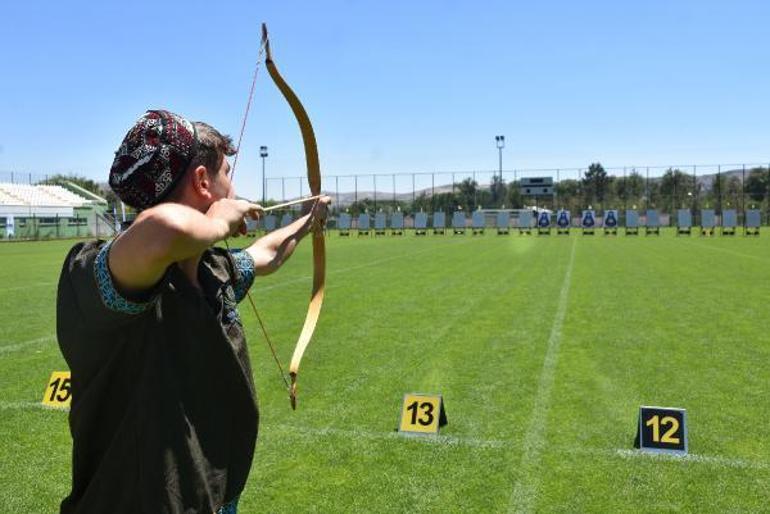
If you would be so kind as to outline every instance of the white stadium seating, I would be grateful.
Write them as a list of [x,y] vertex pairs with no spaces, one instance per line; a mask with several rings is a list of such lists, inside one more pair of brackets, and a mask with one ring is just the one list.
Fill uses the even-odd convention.
[[50,186],[7,183],[0,183],[0,217],[4,218],[10,216],[21,217],[28,216],[51,217],[55,216],[64,217],[73,217],[75,208],[93,204],[92,200],[76,194],[60,186],[50,185]]
[[4,183],[0,183],[0,205],[17,206],[78,207],[92,203],[89,199],[80,196],[60,186],[54,185],[35,185]]

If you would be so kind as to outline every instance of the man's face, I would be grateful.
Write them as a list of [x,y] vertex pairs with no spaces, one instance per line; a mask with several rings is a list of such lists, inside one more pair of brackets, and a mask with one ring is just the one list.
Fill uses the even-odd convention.
[[221,166],[220,166],[212,180],[211,191],[215,201],[224,198],[235,199],[235,191],[231,179],[231,168],[227,158],[223,157]]

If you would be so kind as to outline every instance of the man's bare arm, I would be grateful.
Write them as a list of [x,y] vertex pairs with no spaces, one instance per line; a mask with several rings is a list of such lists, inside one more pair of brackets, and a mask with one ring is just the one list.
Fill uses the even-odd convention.
[[214,203],[205,214],[185,205],[173,203],[164,203],[142,212],[130,227],[115,240],[109,253],[109,266],[114,279],[121,290],[128,292],[146,291],[160,280],[170,264],[198,256],[214,243],[244,230],[244,216],[248,214],[253,216],[262,208],[244,201],[224,199]]
[[313,219],[318,218],[321,223],[325,220],[330,197],[322,197],[314,206],[311,212],[299,218],[291,224],[276,230],[262,237],[246,249],[255,262],[255,275],[267,275],[274,272],[282,266],[293,253],[300,240],[306,236],[312,229]]

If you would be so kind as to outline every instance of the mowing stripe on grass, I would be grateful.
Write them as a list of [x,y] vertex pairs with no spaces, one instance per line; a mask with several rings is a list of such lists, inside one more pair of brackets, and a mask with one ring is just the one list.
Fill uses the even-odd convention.
[[[358,265],[327,271],[326,276],[342,273],[348,273],[360,269],[376,266],[383,263],[395,260],[399,260],[421,254],[434,251],[438,248],[444,250],[443,246],[431,247],[421,250],[399,254],[394,256],[375,260],[363,263]],[[259,288],[260,291],[265,291],[283,287],[291,284],[308,281],[312,281],[313,275],[306,275]],[[461,241],[451,242],[445,246],[467,244],[470,240]]]
[[689,243],[694,245],[712,250],[718,251],[732,255],[761,261],[762,262],[767,262],[768,260],[756,255],[747,254],[724,248],[705,244],[690,240],[684,239]]
[[[484,438],[464,437],[447,435],[415,436],[404,435],[397,432],[378,432],[359,429],[342,429],[330,427],[319,428],[305,427],[293,425],[276,424],[262,427],[270,432],[274,431],[282,437],[300,437],[313,440],[325,437],[333,436],[381,441],[390,440],[430,445],[451,446],[465,446],[479,448],[501,448],[513,446],[513,441],[482,439]],[[273,434],[269,432],[266,437],[270,438]]]
[[533,507],[539,486],[540,476],[533,473],[532,469],[540,462],[540,455],[543,448],[546,429],[547,418],[561,338],[563,324],[567,308],[577,238],[573,238],[571,251],[561,290],[557,309],[549,336],[547,351],[541,373],[535,402],[523,445],[523,452],[518,470],[522,474],[514,487],[509,503],[509,511],[518,512],[530,512]]
[[[348,380],[346,384],[341,386],[344,395],[356,390],[382,372],[388,376],[392,375],[393,369],[390,364],[380,362],[357,369],[355,374],[351,374],[347,379],[340,378],[339,380],[342,385],[344,380]],[[464,304],[461,311],[454,313],[454,318],[432,333],[429,340],[428,346],[432,346],[435,341],[439,341],[449,330],[464,319],[464,313],[472,311],[473,307],[483,300],[483,296],[479,295]],[[408,374],[413,373],[417,369],[431,356],[428,352],[423,357],[399,368],[397,378],[402,379]],[[332,408],[326,411],[330,420],[338,420],[341,412],[346,408],[342,403],[337,402]],[[409,300],[404,300],[399,307],[405,311],[410,311],[409,305],[418,305],[422,300],[420,295],[415,295]],[[477,250],[475,257],[477,259],[492,252],[496,247],[492,245],[482,250]],[[440,290],[445,285],[435,283],[436,290]],[[458,243],[449,243],[459,245],[472,240],[462,240]],[[518,264],[518,268],[524,264]],[[349,286],[355,286],[351,282]]]

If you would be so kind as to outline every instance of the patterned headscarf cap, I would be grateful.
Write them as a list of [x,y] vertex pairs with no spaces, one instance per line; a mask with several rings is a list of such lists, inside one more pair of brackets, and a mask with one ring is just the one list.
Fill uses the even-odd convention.
[[197,151],[197,137],[194,125],[181,116],[164,110],[150,110],[140,117],[126,135],[116,153],[109,175],[109,184],[118,197],[125,203],[137,209],[142,210],[160,203],[170,192],[178,181],[185,173]]

